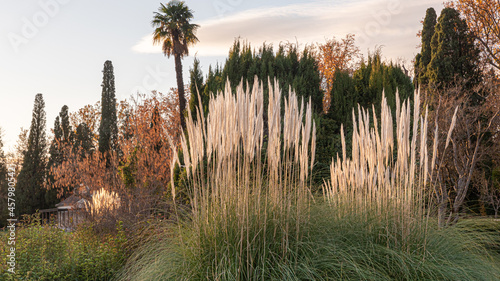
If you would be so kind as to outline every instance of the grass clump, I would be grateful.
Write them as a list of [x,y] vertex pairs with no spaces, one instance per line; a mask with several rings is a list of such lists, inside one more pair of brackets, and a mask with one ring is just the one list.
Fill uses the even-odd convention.
[[[484,248],[493,239],[466,226],[440,229],[426,216],[424,187],[429,173],[426,146],[426,132],[426,118],[414,111],[412,121],[409,100],[400,106],[398,101],[395,138],[393,134],[392,116],[384,98],[380,128],[374,115],[374,128],[370,130],[368,112],[360,109],[353,136],[353,160],[344,155],[331,165],[331,180],[325,182],[323,199],[311,193],[310,173],[314,162],[315,140],[315,126],[312,120],[310,103],[299,102],[290,90],[281,116],[280,91],[277,83],[270,87],[267,125],[263,118],[263,85],[256,81],[252,88],[239,86],[234,96],[228,83],[224,92],[211,99],[207,119],[201,118],[196,124],[189,115],[185,134],[181,139],[182,159],[174,160],[185,165],[188,180],[187,191],[190,205],[186,209],[176,206],[177,223],[158,225],[161,235],[152,235],[132,256],[117,279],[124,280],[498,280],[500,273],[498,257]],[[174,200],[176,195],[174,186],[172,192]]]
[[122,267],[124,260],[124,248],[126,241],[124,233],[120,224],[117,229],[117,233],[111,234],[96,234],[91,225],[82,225],[73,232],[67,232],[53,225],[42,225],[38,215],[31,216],[22,224],[18,226],[16,233],[16,266],[15,274],[7,273],[7,255],[11,246],[7,245],[7,237],[1,237],[0,246],[0,253],[1,269],[0,280],[110,280]]
[[[427,231],[415,231],[405,237],[405,244],[398,243],[402,238],[396,227],[387,227],[398,225],[398,219],[386,217],[383,221],[373,212],[362,213],[358,212],[339,217],[337,213],[347,213],[344,208],[351,209],[351,205],[333,207],[326,202],[318,202],[310,207],[307,222],[301,221],[302,236],[289,235],[288,254],[283,257],[280,239],[272,240],[274,233],[267,233],[267,239],[253,241],[255,249],[267,246],[267,252],[253,251],[255,255],[263,254],[260,259],[264,264],[256,263],[253,268],[255,275],[247,280],[496,280],[500,279],[499,256],[488,250],[485,246],[497,242],[492,235],[486,235],[472,226],[460,223],[452,227],[439,229],[436,222],[429,222]],[[239,233],[233,232],[227,241],[227,234],[215,233],[208,237],[199,237],[190,224],[181,226],[181,232],[177,229],[162,225],[157,226],[164,230],[161,241],[157,236],[143,245],[130,260],[121,276],[122,280],[235,280],[248,277],[237,271],[240,265],[238,257]],[[295,221],[292,217],[290,225]]]
[[[284,115],[281,116],[281,92],[276,80],[273,88],[269,81],[268,123],[264,125],[264,93],[262,84],[255,80],[253,87],[247,86],[245,91],[240,83],[234,96],[228,83],[225,92],[210,100],[208,116],[194,123],[190,115],[187,121],[186,134],[181,139],[183,157],[182,161],[185,165],[188,177],[188,190],[190,214],[185,225],[172,235],[181,239],[172,245],[191,250],[178,253],[183,260],[181,274],[171,279],[200,280],[261,280],[281,276],[285,269],[279,269],[281,265],[296,264],[300,245],[292,241],[300,241],[305,233],[300,226],[308,220],[308,211],[312,197],[309,187],[309,175],[314,161],[315,141],[315,126],[312,120],[311,103],[299,102],[294,92],[290,92],[284,103]],[[172,196],[176,197],[174,186]]]

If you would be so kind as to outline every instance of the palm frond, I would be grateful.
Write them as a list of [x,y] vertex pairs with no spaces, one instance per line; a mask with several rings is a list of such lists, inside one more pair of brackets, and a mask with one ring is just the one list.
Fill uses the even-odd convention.
[[165,5],[160,3],[160,7],[158,8],[158,12],[154,12],[153,20],[151,21],[151,25],[156,28],[153,34],[153,43],[158,44],[162,43],[162,49],[164,54],[169,57],[172,54],[176,54],[182,56],[189,54],[188,47],[199,41],[195,34],[200,25],[189,23],[189,20],[193,18],[193,12],[185,5],[183,1],[170,1]]

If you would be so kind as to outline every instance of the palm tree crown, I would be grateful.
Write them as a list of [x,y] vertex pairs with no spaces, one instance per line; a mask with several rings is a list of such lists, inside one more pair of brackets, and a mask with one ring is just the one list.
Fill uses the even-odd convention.
[[160,3],[160,7],[157,12],[154,12],[154,17],[151,23],[155,29],[153,35],[153,43],[158,44],[162,43],[162,48],[164,55],[170,57],[170,55],[179,55],[182,57],[188,54],[188,46],[195,44],[199,39],[194,35],[199,26],[200,25],[188,23],[193,17],[192,11],[185,5],[183,1],[171,1],[165,5]]

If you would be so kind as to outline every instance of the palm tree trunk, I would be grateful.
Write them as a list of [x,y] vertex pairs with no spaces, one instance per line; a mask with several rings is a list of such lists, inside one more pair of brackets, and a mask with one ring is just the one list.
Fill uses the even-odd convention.
[[180,123],[183,131],[186,127],[184,113],[186,106],[186,100],[185,96],[183,79],[182,72],[182,67],[181,56],[178,54],[174,54],[175,62],[176,79],[177,81],[178,95],[180,111]]

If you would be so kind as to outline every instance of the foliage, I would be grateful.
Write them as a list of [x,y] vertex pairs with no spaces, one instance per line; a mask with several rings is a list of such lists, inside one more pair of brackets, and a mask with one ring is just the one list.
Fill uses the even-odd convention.
[[351,74],[354,72],[356,60],[360,57],[360,49],[355,44],[355,34],[347,34],[345,39],[337,40],[335,38],[327,39],[325,43],[317,45],[317,50],[316,57],[318,65],[318,69],[320,73],[322,88],[325,92],[323,110],[326,113],[330,107],[330,94],[335,83],[336,77],[336,73],[339,71]]
[[[268,259],[265,264],[256,264],[254,269],[260,273],[254,280],[493,280],[499,277],[498,256],[485,249],[485,244],[495,243],[494,236],[480,232],[482,228],[476,229],[463,225],[439,230],[431,225],[427,232],[413,232],[408,239],[409,250],[397,243],[397,234],[390,229],[385,228],[385,225],[396,225],[397,221],[382,219],[371,213],[348,213],[339,206],[335,209],[328,205],[319,203],[312,206],[308,221],[302,224],[305,235],[299,238],[290,236],[289,250],[299,247],[300,253],[287,259],[281,258],[280,245],[273,240],[272,233],[267,233],[268,239],[254,241],[265,246]],[[235,232],[230,232],[230,241],[220,232],[213,233],[214,238],[205,244],[203,250],[197,247],[196,237],[188,225],[182,229],[184,235],[182,240],[164,225],[158,225],[155,229],[164,229],[160,235],[150,239],[135,252],[121,274],[119,280],[237,280],[238,274],[234,260],[234,253],[237,249],[238,241]],[[223,263],[217,268],[211,259],[216,255]],[[336,213],[348,214],[340,219]]]
[[435,28],[435,32],[432,38],[431,45],[431,60],[428,66],[426,75],[431,83],[442,89],[452,84],[455,80],[457,76],[467,81],[467,89],[471,89],[480,82],[479,61],[479,51],[474,44],[474,40],[464,20],[460,18],[460,14],[454,9],[450,8],[446,8],[442,10]]
[[435,11],[432,7],[427,9],[425,18],[423,22],[423,29],[421,33],[421,52],[416,56],[414,70],[415,68],[415,84],[422,85],[426,85],[428,82],[427,71],[427,67],[430,62],[432,57],[432,53],[431,44],[432,38],[435,32],[435,28],[437,21],[437,16]]
[[[317,125],[317,130],[316,163],[314,164],[313,177],[314,182],[319,185],[323,184],[323,179],[327,179],[330,176],[329,167],[333,157],[334,159],[338,153],[341,153],[342,149],[340,139],[340,131],[341,123],[334,119],[332,119],[323,115],[315,116],[315,121]],[[350,128],[346,135],[350,139]],[[346,152],[350,154],[350,151]]]
[[49,149],[49,159],[47,165],[47,172],[46,185],[49,187],[46,196],[46,200],[51,203],[50,205],[57,203],[57,198],[66,198],[71,190],[71,187],[63,187],[58,191],[55,189],[50,189],[50,187],[54,182],[54,177],[52,173],[52,169],[63,163],[64,159],[65,148],[71,145],[74,136],[69,121],[68,106],[64,105],[61,109],[59,116],[56,117],[53,130],[54,136]]
[[91,144],[89,147],[98,147],[99,129],[101,118],[101,102],[99,101],[93,105],[89,104],[79,109],[75,112],[71,112],[69,115],[70,119],[70,124],[73,129],[77,129],[80,125],[85,126],[85,138],[83,134],[81,139],[88,139],[90,136]]
[[358,100],[359,102],[358,94],[355,88],[355,83],[354,79],[350,77],[349,73],[338,70],[335,74],[331,91],[331,110],[325,115],[329,118],[335,120],[339,123],[348,126],[352,110],[356,107]]
[[474,37],[479,41],[481,50],[488,64],[497,69],[497,74],[500,69],[500,2],[496,0],[483,0],[479,1],[473,0],[455,0],[446,4],[450,7],[453,7],[457,9],[465,19],[470,30]]
[[[209,93],[205,92],[205,87],[202,74],[199,63],[200,63],[196,57],[194,60],[193,66],[190,70],[190,89],[191,97],[189,101],[189,109],[194,120],[196,121],[198,117],[196,108],[201,105],[208,105],[209,97]],[[202,113],[206,116],[208,108],[205,106],[202,109]]]
[[27,144],[27,149],[24,155],[23,163],[17,181],[16,188],[17,204],[16,204],[18,215],[25,214],[32,214],[38,209],[43,209],[49,207],[45,200],[46,188],[45,190],[46,163],[47,141],[45,132],[46,122],[45,103],[42,94],[37,94],[35,98],[30,129]]
[[0,232],[0,252],[1,270],[0,279],[5,280],[105,280],[110,280],[122,266],[124,260],[126,240],[121,224],[118,224],[115,234],[96,234],[90,225],[82,225],[74,232],[66,232],[53,225],[41,225],[38,214],[27,218],[23,225],[19,225],[16,234],[16,270],[14,275],[6,271],[6,257],[9,252],[5,237]]
[[392,63],[383,63],[380,48],[373,53],[369,55],[367,62],[362,61],[360,68],[354,72],[353,76],[359,104],[364,107],[369,107],[373,104],[377,105],[382,103],[382,96],[383,92],[387,98],[388,105],[394,109],[396,106],[396,91],[398,91],[402,100],[412,96],[414,89],[411,80],[403,70],[400,65]]
[[[323,93],[320,88],[320,77],[317,63],[311,48],[306,47],[301,53],[296,44],[280,44],[276,53],[273,49],[273,46],[265,43],[256,51],[252,51],[251,45],[238,39],[234,43],[229,52],[228,57],[223,67],[216,66],[215,68],[210,67],[204,87],[205,102],[208,102],[208,97],[211,93],[216,94],[220,92],[224,87],[225,80],[229,81],[232,86],[233,91],[242,80],[246,89],[246,82],[252,81],[256,77],[261,80],[265,81],[268,79],[278,79],[281,89],[294,88],[297,95],[305,100],[311,99],[313,111],[319,114],[322,110]],[[268,101],[268,87],[266,83],[264,86],[264,104],[267,108]],[[264,119],[267,120],[267,109],[265,107]],[[286,92],[282,97],[282,105],[286,97]],[[204,108],[208,107],[208,103],[201,103]]]
[[76,129],[76,132],[74,133],[73,142],[74,140],[73,146],[73,150],[80,153],[80,157],[82,159],[88,156],[91,152],[95,150],[93,142],[93,137],[91,131],[91,130],[86,123],[80,123]]
[[[381,53],[379,49],[376,53],[368,55],[368,62],[362,61],[359,68],[355,70],[352,76],[345,72],[337,71],[330,96],[331,110],[325,115],[319,116],[318,127],[318,138],[316,172],[319,175],[328,178],[330,173],[324,171],[336,155],[342,153],[340,142],[341,124],[344,124],[346,142],[350,142],[352,135],[351,129],[353,113],[358,104],[367,108],[371,108],[373,104],[381,104],[383,92],[387,98],[388,105],[394,110],[396,106],[396,91],[404,99],[411,97],[414,89],[411,79],[406,74],[400,65],[382,62]],[[352,155],[349,146],[346,151],[347,155]]]
[[186,106],[181,58],[188,54],[188,47],[199,41],[195,34],[199,26],[189,22],[193,17],[192,11],[187,7],[183,1],[170,1],[165,5],[160,3],[160,8],[154,13],[154,17],[151,23],[154,28],[153,39],[153,44],[162,44],[162,50],[165,56],[169,57],[173,54],[175,61],[175,66],[177,85],[178,100],[180,109],[179,113],[181,126],[184,130],[185,124],[184,113]]
[[[160,206],[166,197],[169,178],[170,163],[172,155],[169,142],[176,144],[180,130],[179,124],[178,105],[174,91],[168,94],[156,93],[147,96],[143,94],[121,102],[117,118],[120,125],[120,131],[117,141],[120,147],[121,154],[114,152],[109,153],[109,162],[103,158],[99,151],[92,152],[89,130],[83,123],[79,126],[82,131],[73,138],[75,142],[72,147],[65,151],[65,161],[53,170],[55,179],[53,188],[61,188],[65,186],[78,186],[82,183],[93,191],[104,188],[109,192],[115,192],[120,196],[122,209],[110,221],[120,219],[128,227],[149,216],[156,212],[162,212]],[[97,227],[109,228],[112,224],[104,220],[93,220],[98,224],[104,221],[104,225],[97,225]]]
[[117,148],[118,131],[117,124],[116,99],[115,94],[115,81],[112,62],[109,60],[105,62],[103,72],[102,92],[101,99],[101,120],[99,128],[99,151],[104,154],[110,151],[115,151]]

